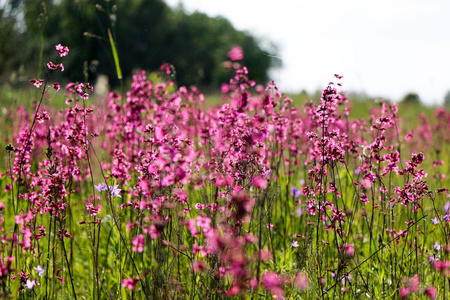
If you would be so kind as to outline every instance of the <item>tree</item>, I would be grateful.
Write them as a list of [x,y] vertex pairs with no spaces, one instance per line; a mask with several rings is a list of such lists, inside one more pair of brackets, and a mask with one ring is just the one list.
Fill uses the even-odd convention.
[[402,100],[401,103],[408,105],[421,105],[421,101],[419,96],[415,93],[409,93],[405,95]]
[[444,106],[449,107],[450,105],[450,92],[449,90],[445,96],[444,101]]
[[[118,50],[121,67],[125,78],[130,78],[135,69],[156,70],[163,63],[168,62],[175,66],[178,85],[196,85],[204,87],[217,86],[230,78],[230,70],[222,69],[222,62],[227,59],[226,54],[233,45],[242,46],[245,56],[243,63],[249,68],[251,78],[261,83],[266,83],[268,69],[275,64],[270,55],[276,54],[274,49],[262,49],[258,40],[249,33],[236,30],[229,21],[221,17],[212,18],[202,13],[187,14],[181,7],[173,11],[163,0],[98,0],[96,6],[90,0],[14,0],[14,6],[22,11],[24,16],[24,36],[27,41],[24,52],[28,58],[33,76],[39,63],[39,56],[52,57],[54,44],[61,43],[70,47],[70,54],[65,61],[66,70],[63,77],[74,81],[84,80],[87,72],[87,80],[93,82],[97,74],[106,74],[110,79],[110,85],[117,85],[116,72],[108,37],[108,30],[111,31]],[[18,53],[13,54],[18,57]]]

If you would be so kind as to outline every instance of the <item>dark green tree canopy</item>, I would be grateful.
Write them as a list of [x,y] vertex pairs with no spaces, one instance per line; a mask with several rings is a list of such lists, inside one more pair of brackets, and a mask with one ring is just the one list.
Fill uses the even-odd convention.
[[444,104],[447,108],[448,107],[450,106],[450,91],[448,91],[445,96],[444,100]]
[[411,105],[420,105],[421,103],[420,97],[415,93],[407,93],[403,98],[401,102],[404,104]]
[[[188,14],[182,8],[172,9],[162,0],[99,0],[95,3],[87,0],[48,0],[44,1],[28,0],[13,0],[8,7],[12,15],[18,16],[23,12],[23,24],[19,26],[9,24],[7,30],[0,26],[0,35],[6,35],[13,45],[15,40],[27,41],[23,46],[23,51],[13,53],[4,46],[0,47],[0,65],[3,73],[12,72],[6,69],[17,68],[17,62],[8,68],[8,61],[25,61],[28,73],[35,76],[43,44],[42,55],[45,58],[54,56],[54,44],[61,43],[70,47],[70,55],[65,59],[66,71],[64,77],[74,81],[84,81],[87,73],[89,81],[93,81],[98,74],[107,74],[112,85],[117,84],[115,67],[108,37],[108,29],[112,32],[118,51],[121,67],[125,78],[129,78],[135,69],[156,70],[163,62],[171,63],[175,68],[178,85],[198,85],[204,87],[214,87],[227,80],[231,74],[221,65],[227,59],[226,54],[232,46],[237,45],[243,47],[244,57],[243,64],[247,66],[250,72],[250,77],[261,83],[267,80],[267,71],[275,64],[270,55],[276,54],[275,46],[270,49],[262,49],[258,40],[249,33],[236,30],[229,21],[222,17],[213,18],[198,12]],[[8,24],[19,20],[0,13],[0,24]],[[1,80],[7,80],[4,75]]]

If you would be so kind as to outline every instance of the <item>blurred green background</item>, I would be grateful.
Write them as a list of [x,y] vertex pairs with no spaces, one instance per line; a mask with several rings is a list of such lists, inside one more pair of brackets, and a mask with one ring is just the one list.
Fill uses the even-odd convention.
[[110,86],[115,87],[119,84],[107,32],[111,29],[118,51],[121,68],[125,79],[129,79],[135,69],[142,69],[153,72],[166,62],[175,66],[177,85],[194,85],[208,90],[218,87],[220,83],[228,81],[230,77],[230,71],[222,67],[223,62],[227,60],[227,53],[233,45],[242,46],[245,57],[243,62],[249,69],[251,78],[260,83],[266,83],[268,70],[278,63],[271,57],[277,54],[277,48],[265,40],[266,48],[261,47],[262,42],[249,33],[236,30],[229,21],[221,17],[212,18],[202,13],[196,12],[189,14],[181,6],[172,10],[163,0],[101,0],[97,1],[79,0],[40,1],[36,0],[12,0],[3,4],[0,10],[0,85],[20,86],[31,78],[42,76],[43,67],[49,58],[55,57],[54,45],[60,43],[70,48],[70,54],[64,61],[66,70],[63,75],[66,81],[82,81],[86,80],[94,83],[100,73],[108,77]]
[[[70,81],[84,81],[96,84],[100,74],[106,88],[117,89],[122,82],[126,87],[131,81],[131,76],[136,69],[155,71],[164,63],[170,63],[174,68],[176,85],[181,86],[197,85],[201,91],[210,96],[212,104],[220,103],[219,87],[221,83],[227,82],[234,72],[223,67],[223,62],[228,60],[227,53],[231,47],[237,45],[242,47],[245,56],[242,64],[248,67],[250,78],[261,84],[268,83],[268,71],[272,68],[280,67],[280,60],[275,58],[278,54],[278,49],[271,41],[262,40],[248,32],[236,30],[228,20],[222,17],[210,17],[200,12],[188,13],[180,6],[173,8],[169,6],[162,0],[21,0],[0,0],[0,95],[2,104],[6,106],[19,103],[26,104],[31,100],[25,91],[33,88],[29,82],[30,78],[41,78],[45,76],[46,62],[56,57],[54,45],[60,43],[70,48],[69,56],[64,58],[65,71],[61,74],[57,71],[51,79],[65,84]],[[124,83],[118,79],[107,30],[111,30],[118,52],[120,65],[124,78]],[[364,102],[361,111],[366,111],[374,99],[367,95],[359,93],[350,93],[349,99],[361,102],[356,104],[355,110]],[[412,91],[401,99],[392,99],[412,106],[421,106],[420,97]],[[320,91],[309,95],[304,92],[291,96],[298,105],[306,100],[320,98]],[[445,98],[445,104],[450,106],[450,91]]]

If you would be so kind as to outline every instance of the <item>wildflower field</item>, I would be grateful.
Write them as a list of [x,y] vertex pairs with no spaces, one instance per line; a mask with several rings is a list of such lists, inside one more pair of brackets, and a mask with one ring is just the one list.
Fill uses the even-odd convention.
[[[325,83],[321,98],[296,107],[290,98],[282,95],[273,82],[264,86],[256,85],[240,61],[242,54],[237,46],[229,54],[230,81],[222,85],[223,104],[207,106],[208,99],[195,87],[178,87],[173,80],[173,68],[166,63],[156,75],[138,71],[123,93],[112,92],[105,98],[94,101],[90,95],[95,87],[79,82],[62,86],[52,80],[52,73],[64,71],[64,60],[70,49],[59,44],[56,48],[57,59],[48,62],[45,78],[32,79],[37,97],[30,110],[23,106],[3,108],[1,115],[0,216],[0,298],[35,299],[404,299],[444,299],[450,290],[449,195],[447,189],[450,113],[439,107],[429,117],[420,113],[413,122],[402,119],[402,107],[388,102],[373,105],[369,114],[355,117],[341,85],[342,76],[336,75],[329,84]],[[59,94],[64,94],[65,108],[51,102]]]

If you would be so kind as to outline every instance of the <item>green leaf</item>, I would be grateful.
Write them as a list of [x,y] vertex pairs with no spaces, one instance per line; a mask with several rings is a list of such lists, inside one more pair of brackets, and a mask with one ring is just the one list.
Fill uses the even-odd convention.
[[115,45],[110,29],[108,29],[108,34],[110,42],[113,55],[116,68],[118,79],[122,79],[122,74],[119,62],[118,54],[116,49]]

